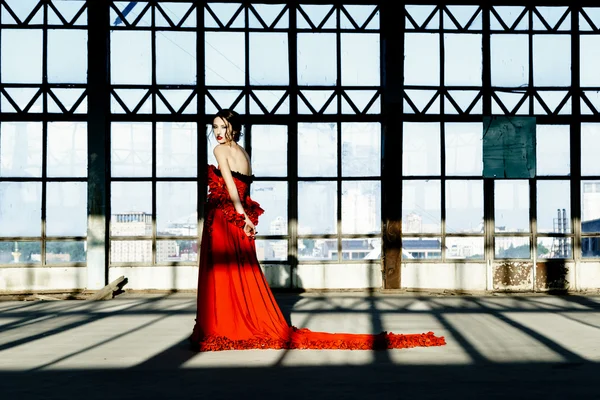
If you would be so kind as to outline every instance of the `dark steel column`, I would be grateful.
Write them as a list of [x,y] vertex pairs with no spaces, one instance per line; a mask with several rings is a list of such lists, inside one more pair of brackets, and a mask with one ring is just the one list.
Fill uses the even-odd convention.
[[88,2],[88,9],[88,126],[88,199],[87,262],[87,289],[99,289],[107,284],[109,251],[108,225],[110,212],[109,201],[109,168],[110,164],[109,143],[110,106],[109,83],[109,27],[110,23],[109,10],[109,4],[105,2]]
[[401,249],[402,211],[401,205],[402,195],[402,122],[401,118],[403,111],[403,67],[405,18],[404,17],[404,3],[383,2],[381,6],[381,45],[382,69],[381,73],[383,90],[382,97],[382,117],[383,121],[382,152],[382,248],[383,288],[388,289],[396,289],[401,287],[401,265],[402,253]]

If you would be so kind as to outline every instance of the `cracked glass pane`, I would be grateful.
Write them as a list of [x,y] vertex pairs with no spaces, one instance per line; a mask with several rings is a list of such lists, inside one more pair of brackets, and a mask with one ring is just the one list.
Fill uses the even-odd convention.
[[484,177],[499,178],[535,178],[536,166],[536,157],[535,134],[536,126],[534,117],[506,117],[497,116],[493,117],[485,117],[483,127],[483,147]]

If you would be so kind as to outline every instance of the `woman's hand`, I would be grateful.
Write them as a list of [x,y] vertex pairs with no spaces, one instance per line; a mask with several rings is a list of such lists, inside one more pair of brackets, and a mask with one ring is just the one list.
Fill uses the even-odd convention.
[[251,222],[249,218],[246,215],[245,222],[244,231],[248,237],[250,237],[254,238],[257,232],[256,231],[255,225]]

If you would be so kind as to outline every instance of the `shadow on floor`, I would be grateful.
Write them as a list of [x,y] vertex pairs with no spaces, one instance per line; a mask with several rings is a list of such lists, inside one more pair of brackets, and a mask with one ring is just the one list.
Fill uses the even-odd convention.
[[278,399],[420,399],[537,399],[594,398],[597,394],[597,381],[600,365],[592,363],[575,364],[521,364],[449,366],[385,365],[235,368],[177,369],[158,369],[98,370],[65,370],[28,373],[0,372],[0,391],[3,399],[70,399],[74,398],[97,399],[214,399],[255,398]]

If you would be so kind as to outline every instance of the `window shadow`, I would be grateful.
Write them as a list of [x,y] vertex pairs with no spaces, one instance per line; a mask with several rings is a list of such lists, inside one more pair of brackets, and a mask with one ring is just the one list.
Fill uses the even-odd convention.
[[[50,336],[59,334],[115,315],[114,313],[108,312],[99,313],[89,309],[78,311],[60,311],[50,312],[58,317],[64,314],[67,316],[75,316],[84,315],[83,319],[54,327],[50,329],[35,333],[13,340],[0,344],[0,352],[11,348],[29,343],[39,339],[46,338]],[[120,313],[137,312],[137,309],[157,302],[171,295],[167,294],[168,295],[145,299],[131,306],[118,311]],[[79,304],[73,308],[89,306],[93,308],[101,305],[97,302],[84,303],[86,304]],[[35,318],[43,317],[46,313],[39,312]]]

